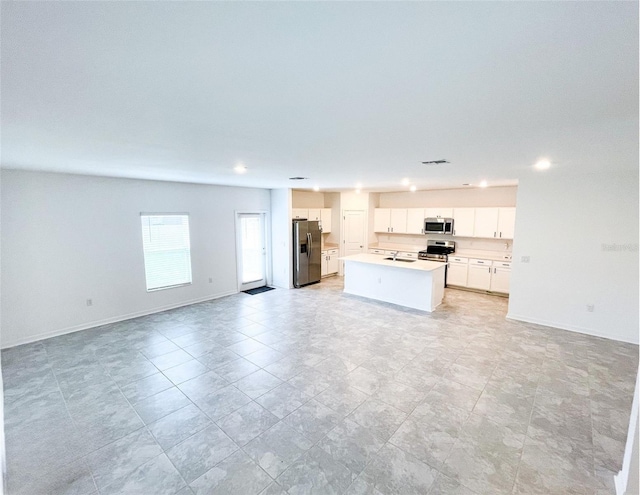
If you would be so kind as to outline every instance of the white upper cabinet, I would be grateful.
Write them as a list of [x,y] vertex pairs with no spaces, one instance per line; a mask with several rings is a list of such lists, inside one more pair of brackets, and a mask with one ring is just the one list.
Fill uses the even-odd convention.
[[407,208],[400,209],[392,208],[390,215],[390,225],[392,233],[407,233]]
[[504,239],[514,239],[515,219],[515,207],[508,208],[499,208],[498,223],[498,237]]
[[499,208],[475,208],[475,226],[474,237],[492,238],[513,239],[514,235],[515,217],[515,208],[511,207],[503,207]]
[[384,233],[390,232],[390,209],[386,208],[376,208],[374,211],[374,231]]
[[489,238],[498,238],[498,222],[499,208],[475,208],[475,220],[474,237]]
[[[424,234],[424,218],[454,218],[454,223],[453,235],[459,237],[469,237],[499,239],[506,239],[510,240],[514,238],[515,215],[516,207],[465,207],[461,208],[374,208],[374,231],[378,233],[389,233]],[[309,210],[310,214],[314,210]]]
[[374,211],[374,231],[381,233],[407,233],[407,208],[395,208],[391,209],[387,208],[376,208]]
[[310,211],[306,209],[294,208],[292,210],[292,218],[295,219],[308,219],[309,212]]
[[453,208],[427,208],[423,211],[425,211],[425,218],[453,218]]
[[331,208],[322,208],[320,212],[320,216],[322,231],[324,233],[330,233],[332,225],[332,212]]
[[425,213],[425,209],[421,208],[407,208],[407,228],[406,230],[408,234],[424,234],[424,221],[427,216]]
[[314,209],[309,209],[308,212],[308,220],[313,221],[321,221],[321,209],[316,208]]
[[456,208],[453,210],[454,226],[454,230],[453,235],[465,237],[474,237],[475,217],[475,208]]

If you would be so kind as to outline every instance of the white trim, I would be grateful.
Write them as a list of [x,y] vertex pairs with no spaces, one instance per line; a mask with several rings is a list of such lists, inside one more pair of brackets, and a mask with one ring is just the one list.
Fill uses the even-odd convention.
[[228,291],[228,292],[173,304],[142,311],[100,320],[89,322],[74,326],[61,329],[48,331],[19,340],[7,343],[3,342],[1,348],[6,349],[20,345],[36,342],[42,340],[96,327],[149,315],[176,308],[186,306],[220,298],[239,293],[238,291]]
[[639,413],[640,377],[640,368],[636,379],[636,383],[633,401],[630,416],[630,421],[623,459],[622,468],[614,477],[614,481],[617,495],[631,495],[638,492],[638,464],[639,436],[638,429]]
[[638,341],[634,341],[623,338],[619,336],[603,333],[587,328],[572,325],[568,325],[552,321],[533,318],[508,313],[506,317],[507,319],[531,323],[554,328],[592,336],[622,342],[638,345]]

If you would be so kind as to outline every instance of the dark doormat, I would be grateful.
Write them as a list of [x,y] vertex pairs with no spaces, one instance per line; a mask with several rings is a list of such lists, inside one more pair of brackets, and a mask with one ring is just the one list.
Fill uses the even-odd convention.
[[243,292],[250,295],[254,295],[272,290],[276,289],[272,287],[263,286],[257,288],[251,289],[244,291]]

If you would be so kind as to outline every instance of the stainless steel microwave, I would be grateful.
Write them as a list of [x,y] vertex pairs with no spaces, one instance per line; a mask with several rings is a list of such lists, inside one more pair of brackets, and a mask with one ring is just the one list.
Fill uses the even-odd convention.
[[426,218],[425,221],[424,234],[440,234],[453,235],[453,226],[454,220],[451,218]]

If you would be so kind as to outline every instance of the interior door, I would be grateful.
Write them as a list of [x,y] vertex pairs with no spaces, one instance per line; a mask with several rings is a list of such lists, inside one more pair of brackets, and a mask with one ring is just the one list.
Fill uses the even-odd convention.
[[365,238],[366,231],[365,226],[365,212],[361,210],[350,210],[344,212],[344,252],[345,256],[361,253],[366,251]]
[[237,237],[239,290],[242,291],[253,288],[265,286],[267,282],[266,277],[266,240],[265,217],[265,213],[237,213]]

